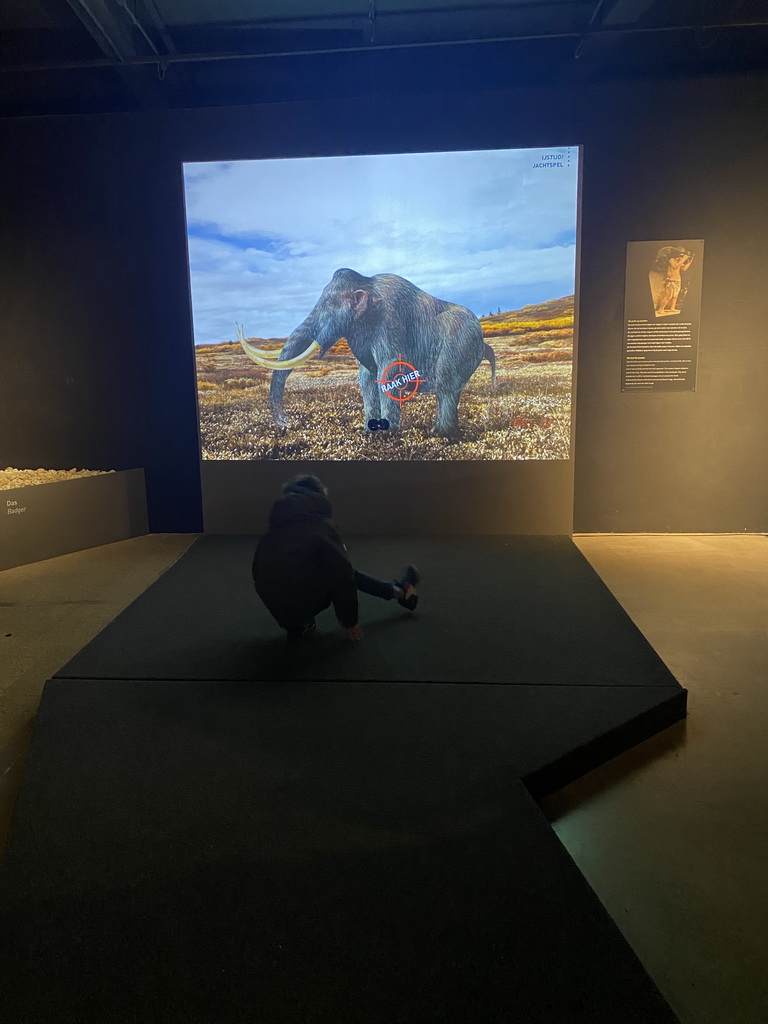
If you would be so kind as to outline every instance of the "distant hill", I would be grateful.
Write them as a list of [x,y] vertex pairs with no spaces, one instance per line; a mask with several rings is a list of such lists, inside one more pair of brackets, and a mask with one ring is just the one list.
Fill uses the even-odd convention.
[[551,300],[538,304],[525,306],[520,309],[491,314],[479,318],[484,337],[494,340],[505,337],[516,339],[516,343],[523,341],[527,344],[546,340],[551,342],[560,339],[572,338],[574,313],[574,296],[567,296],[559,299]]
[[497,314],[482,316],[478,318],[482,324],[505,323],[512,321],[533,321],[557,319],[568,317],[573,317],[575,296],[570,295],[564,297],[547,301],[539,304],[529,305],[513,311],[503,311]]

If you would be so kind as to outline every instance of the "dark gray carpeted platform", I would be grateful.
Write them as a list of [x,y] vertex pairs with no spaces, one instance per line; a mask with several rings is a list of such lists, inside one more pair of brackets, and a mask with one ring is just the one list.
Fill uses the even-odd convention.
[[675,1017],[532,801],[685,716],[686,695],[572,543],[560,537],[350,542],[350,552],[362,569],[389,577],[408,559],[420,564],[426,583],[418,615],[362,597],[363,644],[343,644],[329,612],[324,635],[300,650],[289,648],[254,596],[249,571],[255,538],[204,538],[46,685],[0,877],[0,987],[4,1017],[16,1024],[462,1024],[673,1024]]
[[578,750],[596,750],[605,737],[618,737],[664,706],[669,720],[683,715],[684,693],[677,685],[627,687],[521,686],[397,683],[279,683],[55,680],[46,686],[0,880],[0,983],[4,1018],[17,1024],[247,1024],[354,1023],[365,1024],[673,1024],[675,1018],[518,779],[543,779]]
[[415,617],[391,603],[361,595],[361,621],[366,641],[355,647],[342,642],[331,611],[319,617],[320,634],[309,647],[288,653],[282,634],[256,599],[249,571],[256,538],[207,536],[198,541],[188,553],[56,675],[76,678],[409,680],[530,684],[675,685],[674,678],[568,537],[510,537],[418,539],[350,539],[348,546],[354,562],[362,570],[391,579],[408,560],[418,564],[424,578],[422,602]]

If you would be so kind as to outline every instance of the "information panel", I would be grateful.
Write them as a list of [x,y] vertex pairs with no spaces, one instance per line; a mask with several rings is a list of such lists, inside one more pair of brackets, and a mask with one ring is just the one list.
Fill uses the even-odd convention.
[[692,391],[696,389],[703,253],[704,243],[701,239],[631,242],[627,244],[625,295],[625,326],[622,365],[622,391]]

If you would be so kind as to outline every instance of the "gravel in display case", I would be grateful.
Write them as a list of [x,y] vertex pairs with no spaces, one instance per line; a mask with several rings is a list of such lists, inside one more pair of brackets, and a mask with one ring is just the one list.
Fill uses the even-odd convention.
[[122,471],[19,469],[8,467],[0,473],[0,571],[95,546],[142,535],[148,532],[147,503],[143,468]]
[[105,473],[114,473],[116,470],[83,470],[74,468],[66,470],[26,469],[18,469],[11,467],[0,470],[0,490],[13,489],[65,480],[101,475]]

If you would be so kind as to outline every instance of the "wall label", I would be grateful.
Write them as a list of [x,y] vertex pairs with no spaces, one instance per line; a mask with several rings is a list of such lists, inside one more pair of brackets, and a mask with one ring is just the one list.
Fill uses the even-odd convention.
[[625,391],[695,391],[698,356],[702,270],[704,241],[699,239],[640,242],[628,242],[627,249],[625,287],[625,318],[621,389]]

